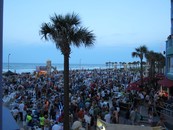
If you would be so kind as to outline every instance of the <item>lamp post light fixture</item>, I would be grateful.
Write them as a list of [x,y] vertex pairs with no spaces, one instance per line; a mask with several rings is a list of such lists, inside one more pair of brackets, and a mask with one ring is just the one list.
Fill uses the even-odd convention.
[[9,70],[9,65],[10,55],[12,54],[8,54],[8,72]]

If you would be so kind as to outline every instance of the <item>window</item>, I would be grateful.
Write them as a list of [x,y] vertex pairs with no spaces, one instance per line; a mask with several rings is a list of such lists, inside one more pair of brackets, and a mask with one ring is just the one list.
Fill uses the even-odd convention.
[[169,57],[168,58],[168,73],[173,73],[173,56]]
[[173,39],[169,39],[167,42],[167,48],[169,48],[173,47]]

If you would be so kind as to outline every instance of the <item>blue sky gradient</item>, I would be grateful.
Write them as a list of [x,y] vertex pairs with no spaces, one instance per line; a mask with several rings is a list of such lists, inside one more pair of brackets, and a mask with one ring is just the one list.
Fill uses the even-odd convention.
[[77,0],[70,1],[70,0],[30,0],[4,0],[4,15],[3,58],[3,62],[8,62],[8,55],[10,52],[10,62],[15,63],[45,63],[48,59],[52,61],[52,63],[63,63],[63,57],[61,54],[60,50],[57,50],[54,43],[41,40],[41,36],[39,34],[40,27],[43,22],[49,22],[51,17],[54,13],[63,15],[74,12],[78,14],[82,22],[82,26],[87,27],[96,35],[96,40],[95,45],[91,48],[83,48],[85,47],[76,48],[72,47],[72,52],[70,60],[70,63],[78,63],[81,61],[82,64],[103,64],[108,61],[119,62],[131,62],[139,59],[132,58],[131,54],[137,46],[146,45],[148,49],[157,52],[162,52],[165,48],[165,42],[170,32],[170,0],[110,0],[106,1],[102,0],[89,0],[85,1]]

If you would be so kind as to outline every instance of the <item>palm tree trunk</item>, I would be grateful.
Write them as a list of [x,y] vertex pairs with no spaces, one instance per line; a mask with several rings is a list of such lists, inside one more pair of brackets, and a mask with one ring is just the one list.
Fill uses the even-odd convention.
[[66,54],[64,56],[64,120],[63,118],[64,126],[64,130],[68,130],[70,129],[69,124],[69,56],[70,55]]

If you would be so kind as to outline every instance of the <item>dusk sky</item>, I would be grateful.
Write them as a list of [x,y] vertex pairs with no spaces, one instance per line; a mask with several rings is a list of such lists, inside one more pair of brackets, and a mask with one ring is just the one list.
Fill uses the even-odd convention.
[[72,52],[70,60],[70,63],[77,64],[80,62],[83,64],[103,64],[108,61],[117,62],[131,62],[139,59],[132,58],[131,54],[137,46],[146,45],[148,49],[157,52],[162,52],[165,48],[165,42],[170,32],[171,23],[170,20],[170,0],[99,0],[36,0],[4,0],[4,4],[3,49],[3,61],[4,63],[8,61],[8,54],[10,54],[10,63],[46,63],[47,60],[50,60],[54,63],[63,63],[63,56],[59,50],[57,50],[54,43],[42,40],[39,31],[42,23],[50,21],[50,16],[55,15],[53,13],[65,15],[73,12],[79,15],[82,22],[81,26],[88,27],[88,30],[92,30],[96,37],[95,45],[90,48],[86,48],[82,47],[78,48],[72,47]]

